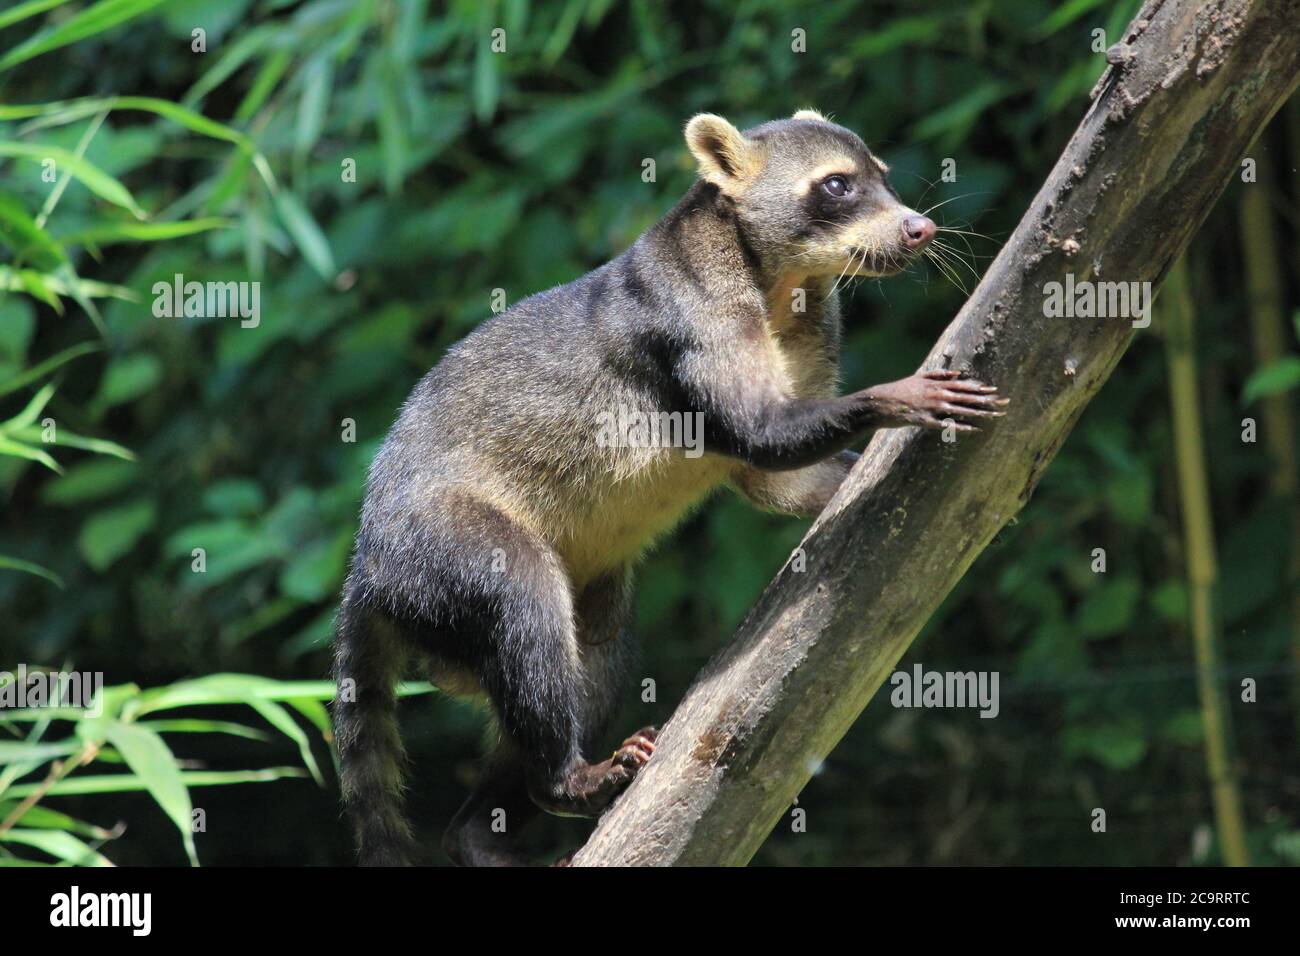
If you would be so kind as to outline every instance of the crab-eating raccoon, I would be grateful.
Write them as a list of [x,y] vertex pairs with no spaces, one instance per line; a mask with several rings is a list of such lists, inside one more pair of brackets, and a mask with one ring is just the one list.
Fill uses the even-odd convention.
[[846,449],[878,427],[967,428],[1006,404],[993,388],[949,370],[929,371],[839,397],[836,388],[841,318],[834,287],[841,276],[893,274],[912,262],[936,234],[934,222],[904,205],[886,178],[888,169],[855,134],[809,110],[741,132],[718,115],[698,114],[684,129],[700,178],[675,207],[616,259],[563,286],[529,297],[477,327],[415,386],[373,463],[337,626],[335,723],[345,797],[365,864],[405,864],[420,859],[402,808],[402,746],[396,719],[395,686],[409,657],[419,658],[444,692],[487,696],[499,730],[479,785],[452,821],[442,845],[455,863],[524,863],[514,841],[519,828],[539,808],[558,814],[598,816],[654,753],[654,728],[630,735],[607,759],[595,756],[630,676],[635,650],[625,628],[636,562],[648,547],[716,489],[726,484],[763,509],[813,516],[826,505],[858,456]]

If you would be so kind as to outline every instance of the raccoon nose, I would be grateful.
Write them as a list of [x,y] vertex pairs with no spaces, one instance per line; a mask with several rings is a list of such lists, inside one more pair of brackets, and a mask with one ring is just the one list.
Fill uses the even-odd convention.
[[910,250],[916,250],[922,248],[934,238],[936,231],[936,227],[932,220],[927,217],[918,215],[905,217],[902,223],[903,245]]

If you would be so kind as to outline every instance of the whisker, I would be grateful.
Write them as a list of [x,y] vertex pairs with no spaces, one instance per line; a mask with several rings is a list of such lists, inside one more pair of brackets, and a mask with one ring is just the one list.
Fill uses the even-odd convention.
[[970,296],[960,277],[950,265],[939,254],[933,247],[927,247],[925,254],[927,259],[933,263],[938,271],[951,283],[965,295]]
[[827,298],[833,297],[838,288],[840,282],[843,278],[847,270],[854,260],[855,256],[851,255],[833,284]]
[[980,278],[979,273],[960,255],[959,251],[941,242],[935,241],[931,245],[951,260],[955,261],[968,270],[978,282]]
[[[956,238],[963,244],[966,253],[972,260],[978,258],[966,236],[956,233]],[[937,237],[935,241],[940,241]]]
[[983,194],[988,194],[988,191],[976,192],[956,196],[935,204],[920,213],[922,215],[928,215],[931,211],[949,203],[961,199]]
[[937,257],[941,259],[957,272],[959,266],[969,271],[977,283],[980,278],[979,274],[967,263],[953,252],[951,249],[943,248],[935,248],[933,251]]
[[911,173],[916,177],[927,183],[927,189],[916,199],[917,203],[923,200],[928,193],[932,190],[939,181],[938,179],[930,180],[918,173]]
[[[859,246],[854,252],[849,263],[849,268],[846,274],[849,281],[856,277],[860,267],[858,261],[860,252],[863,264],[866,261],[867,251],[865,246]],[[849,288],[846,281],[846,289]]]
[[946,225],[936,225],[937,231],[971,236],[992,241],[999,241],[994,237],[986,234],[971,230],[956,228]]

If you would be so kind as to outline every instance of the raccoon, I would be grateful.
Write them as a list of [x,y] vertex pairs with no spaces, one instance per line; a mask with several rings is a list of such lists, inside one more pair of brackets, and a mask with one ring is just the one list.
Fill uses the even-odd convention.
[[[524,822],[537,812],[598,816],[655,753],[655,728],[639,729],[602,760],[597,753],[632,673],[636,650],[626,628],[638,558],[715,490],[728,485],[760,508],[806,517],[822,511],[858,457],[847,448],[882,426],[971,429],[1007,404],[994,388],[950,370],[928,371],[842,396],[836,392],[842,322],[835,287],[841,276],[890,276],[911,264],[936,234],[934,222],[900,202],[882,161],[852,132],[807,110],[741,132],[720,115],[698,114],[685,126],[685,140],[698,166],[699,178],[678,204],[617,258],[570,283],[533,296],[478,326],[414,387],[373,463],[337,625],[334,674],[343,688],[332,708],[345,801],[355,827],[362,864],[401,866],[421,859],[402,806],[403,748],[396,718],[395,686],[413,657],[442,691],[487,698],[498,730],[479,784],[451,822],[442,845],[454,863],[471,865],[527,863],[513,839]],[[700,423],[698,431],[630,429],[609,423],[660,421]],[[505,810],[509,834],[492,831],[493,813]]]

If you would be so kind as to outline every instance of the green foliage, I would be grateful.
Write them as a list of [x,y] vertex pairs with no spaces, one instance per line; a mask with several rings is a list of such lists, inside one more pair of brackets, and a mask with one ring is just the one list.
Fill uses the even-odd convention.
[[[122,836],[122,829],[106,829],[69,817],[36,802],[52,797],[143,790],[153,797],[179,831],[188,860],[198,866],[191,787],[270,781],[309,774],[321,783],[321,776],[306,733],[289,711],[295,710],[322,734],[328,734],[328,721],[320,701],[332,697],[335,688],[328,681],[291,685],[249,675],[219,674],[149,690],[130,685],[106,687],[82,710],[41,706],[6,710],[0,726],[10,728],[17,740],[0,740],[0,866],[38,863],[22,850],[33,848],[61,862],[82,865],[112,865],[99,850],[109,841]],[[307,771],[285,766],[246,771],[208,772],[183,770],[164,735],[219,733],[265,741],[265,733],[241,723],[200,719],[170,720],[152,716],[173,710],[222,704],[246,706],[297,745]],[[93,762],[124,765],[125,772],[98,775],[79,772]],[[52,742],[45,737],[50,727],[71,723],[71,736]]]
[[1300,356],[1291,355],[1282,358],[1267,366],[1259,369],[1247,380],[1243,390],[1242,403],[1248,405],[1262,397],[1286,392],[1295,389],[1300,383]]

